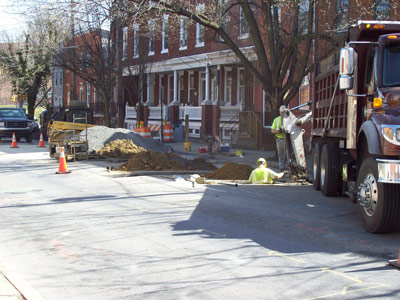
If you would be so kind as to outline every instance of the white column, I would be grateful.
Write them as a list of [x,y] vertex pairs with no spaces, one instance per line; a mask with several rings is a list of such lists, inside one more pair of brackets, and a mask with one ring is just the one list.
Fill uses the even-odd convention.
[[178,71],[176,70],[174,70],[174,78],[173,95],[173,100],[171,104],[172,105],[179,105],[178,98]]
[[205,87],[205,98],[202,104],[207,104],[211,103],[210,96],[210,68],[208,64],[207,63],[206,70]]
[[153,101],[152,88],[151,79],[151,75],[149,72],[147,75],[147,98],[146,105],[150,105],[149,106],[153,105]]

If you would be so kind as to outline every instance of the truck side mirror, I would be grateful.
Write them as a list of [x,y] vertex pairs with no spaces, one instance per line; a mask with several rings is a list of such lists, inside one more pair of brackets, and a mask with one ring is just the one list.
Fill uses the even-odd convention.
[[353,78],[352,76],[354,72],[354,49],[350,47],[345,47],[340,50],[340,54],[339,75],[340,76],[339,83],[340,89],[349,90],[353,88]]
[[349,90],[353,89],[353,81],[354,81],[352,76],[344,75],[340,75],[339,84],[341,90]]

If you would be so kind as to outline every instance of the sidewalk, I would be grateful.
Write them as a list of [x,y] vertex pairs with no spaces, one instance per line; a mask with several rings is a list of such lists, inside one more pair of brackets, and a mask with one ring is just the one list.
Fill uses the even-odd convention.
[[25,300],[26,298],[22,296],[20,292],[10,283],[4,275],[0,271],[0,300]]
[[[172,148],[177,153],[185,158],[191,159],[198,158],[202,158],[212,163],[217,167],[221,167],[227,161],[236,163],[241,164],[246,164],[256,168],[256,163],[258,159],[262,157],[266,159],[268,166],[269,167],[275,170],[278,170],[278,163],[275,156],[275,151],[262,151],[258,150],[236,149],[229,149],[229,152],[221,152],[214,154],[210,155],[207,153],[199,153],[199,147],[206,147],[206,144],[199,140],[190,140],[191,144],[191,151],[185,151],[184,146],[184,142],[177,142],[166,144]],[[242,151],[242,156],[237,156],[236,154],[237,150]]]

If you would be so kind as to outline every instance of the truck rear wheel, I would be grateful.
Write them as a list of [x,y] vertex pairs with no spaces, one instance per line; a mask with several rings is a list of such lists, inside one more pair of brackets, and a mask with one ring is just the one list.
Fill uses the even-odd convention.
[[368,156],[362,163],[358,177],[357,184],[358,187],[357,200],[358,207],[364,228],[369,232],[374,233],[381,233],[392,232],[396,227],[400,220],[400,185],[395,184],[379,183],[378,181],[378,171],[377,164],[374,158]]
[[313,186],[315,190],[320,190],[320,164],[321,152],[322,144],[317,142],[313,146],[312,152],[313,164]]
[[338,159],[338,152],[336,146],[332,144],[325,144],[322,148],[321,156],[320,161],[320,182],[321,192],[326,196],[333,196],[337,195],[339,184]]

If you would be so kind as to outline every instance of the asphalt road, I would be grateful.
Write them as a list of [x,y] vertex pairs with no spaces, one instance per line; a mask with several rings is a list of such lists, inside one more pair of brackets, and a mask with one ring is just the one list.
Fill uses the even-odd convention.
[[14,285],[32,289],[44,299],[224,299],[400,299],[400,270],[387,265],[387,260],[398,258],[400,246],[400,230],[393,234],[377,235],[366,233],[361,227],[355,206],[346,198],[325,198],[311,187],[200,185],[166,176],[123,177],[106,171],[107,162],[92,161],[68,163],[70,174],[54,174],[58,169],[58,162],[49,158],[46,149],[20,142],[18,149],[10,149],[9,142],[0,141],[0,269],[15,278]]

